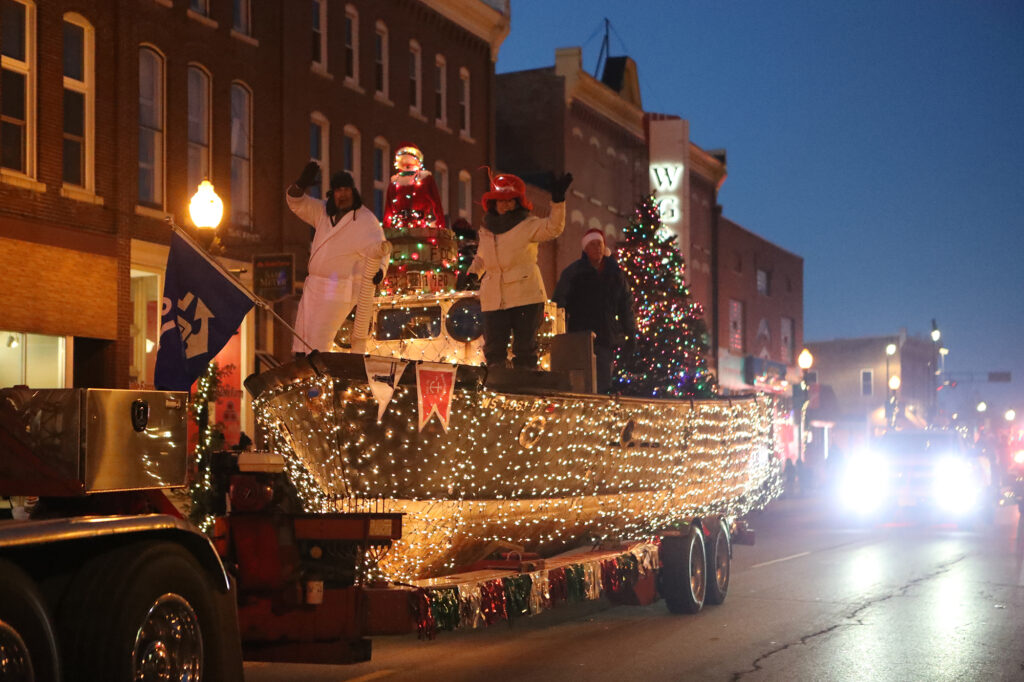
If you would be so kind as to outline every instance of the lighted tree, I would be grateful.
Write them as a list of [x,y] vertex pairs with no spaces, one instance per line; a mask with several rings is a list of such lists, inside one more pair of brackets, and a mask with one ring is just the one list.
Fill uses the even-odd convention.
[[691,300],[684,274],[685,268],[683,257],[674,244],[676,236],[664,233],[658,206],[653,196],[640,201],[625,231],[625,242],[616,249],[616,257],[632,289],[638,336],[634,350],[618,356],[612,386],[614,392],[631,396],[674,398],[712,396],[716,391],[716,381],[707,366],[707,331],[701,304]]

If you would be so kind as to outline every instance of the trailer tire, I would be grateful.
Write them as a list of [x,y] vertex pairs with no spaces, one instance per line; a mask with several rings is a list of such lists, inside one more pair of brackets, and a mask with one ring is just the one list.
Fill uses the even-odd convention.
[[58,630],[65,653],[66,682],[104,679],[113,682],[124,682],[172,679],[215,679],[227,646],[218,627],[219,620],[211,582],[192,555],[176,543],[151,541],[132,544],[94,558],[74,576],[58,615]]
[[698,525],[690,525],[689,532],[684,536],[664,536],[661,542],[660,557],[662,565],[659,577],[659,589],[670,612],[693,614],[697,613],[703,608],[706,592],[706,557],[702,531]]
[[727,529],[722,519],[715,519],[710,522],[710,531],[706,549],[707,553],[707,589],[705,603],[715,605],[721,605],[725,600],[728,592],[731,572],[731,540]]
[[58,682],[60,678],[60,668],[57,641],[47,608],[40,592],[29,576],[13,563],[0,559],[0,679],[22,680],[38,682]]

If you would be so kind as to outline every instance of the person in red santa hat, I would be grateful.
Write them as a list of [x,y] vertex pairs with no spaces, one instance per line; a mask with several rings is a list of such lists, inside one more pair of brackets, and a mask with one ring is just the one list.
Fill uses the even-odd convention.
[[489,191],[484,194],[481,202],[486,210],[484,224],[479,231],[477,252],[468,270],[470,281],[480,276],[480,300],[483,317],[485,359],[488,367],[505,367],[509,341],[512,337],[513,367],[536,369],[538,357],[537,332],[543,318],[543,304],[548,299],[537,261],[538,243],[556,238],[564,231],[565,215],[565,194],[572,181],[572,175],[568,173],[553,178],[551,185],[551,213],[546,219],[530,215],[533,205],[526,199],[524,182],[513,174],[500,174],[492,177]]
[[624,273],[606,246],[604,233],[598,229],[591,229],[584,233],[581,242],[583,253],[580,259],[567,266],[560,276],[552,299],[566,311],[568,332],[589,331],[594,332],[594,352],[596,360],[597,393],[607,393],[610,387],[615,349],[621,347],[626,354],[631,353],[635,343],[636,331],[631,292]]
[[406,143],[399,146],[394,155],[394,165],[396,172],[391,178],[386,194],[382,221],[384,228],[404,229],[415,228],[446,228],[444,213],[436,183],[431,173],[423,167],[423,153],[415,145]]

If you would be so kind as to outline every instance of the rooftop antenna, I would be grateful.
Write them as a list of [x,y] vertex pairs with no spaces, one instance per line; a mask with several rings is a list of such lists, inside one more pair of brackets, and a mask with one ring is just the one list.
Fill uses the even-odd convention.
[[604,19],[604,34],[595,68],[594,77],[600,79],[600,71],[602,64],[602,60],[606,60],[610,55],[610,21],[606,16]]

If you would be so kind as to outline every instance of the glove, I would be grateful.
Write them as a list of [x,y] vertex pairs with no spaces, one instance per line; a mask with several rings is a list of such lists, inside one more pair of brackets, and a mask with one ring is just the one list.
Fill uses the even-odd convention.
[[316,178],[320,171],[319,163],[311,160],[304,168],[301,174],[294,184],[301,189],[305,190],[307,188],[315,184]]
[[560,203],[565,201],[566,192],[572,181],[573,177],[570,172],[560,176],[554,176],[551,186],[551,198],[553,203]]
[[372,281],[374,285],[380,284],[383,279],[384,275],[383,271],[378,270],[374,276]]

